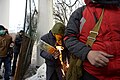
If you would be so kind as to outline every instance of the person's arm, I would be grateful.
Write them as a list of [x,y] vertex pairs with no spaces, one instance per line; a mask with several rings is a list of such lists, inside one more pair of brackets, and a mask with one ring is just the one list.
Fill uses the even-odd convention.
[[[40,56],[44,58],[45,59],[54,60],[54,59],[53,55],[41,49],[40,50]],[[48,42],[47,38],[48,40],[47,35],[47,34],[43,36],[42,35],[41,40],[42,40],[46,42],[47,44]]]
[[54,57],[50,54],[43,50],[40,50],[40,56],[44,58],[45,59],[54,60]]
[[82,16],[83,7],[82,7],[80,8],[79,8],[73,12],[73,13],[70,17],[69,21],[65,30],[65,35],[64,40],[65,44],[69,51],[78,57],[82,60],[84,61],[85,60],[88,53],[88,52],[92,49],[88,47],[83,43],[78,40],[79,37],[78,36],[80,32],[79,28],[80,30],[80,20]]

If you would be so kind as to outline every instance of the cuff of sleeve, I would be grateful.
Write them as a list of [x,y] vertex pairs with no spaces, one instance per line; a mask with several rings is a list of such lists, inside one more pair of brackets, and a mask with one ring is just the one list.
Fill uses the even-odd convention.
[[82,53],[80,57],[81,60],[83,61],[87,59],[87,55],[91,49],[92,48],[86,47],[82,49],[81,52]]

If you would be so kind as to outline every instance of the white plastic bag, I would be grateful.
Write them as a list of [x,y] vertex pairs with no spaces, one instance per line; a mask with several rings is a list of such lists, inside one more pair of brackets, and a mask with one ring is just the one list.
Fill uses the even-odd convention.
[[25,79],[26,80],[46,80],[46,63],[43,63],[37,70],[36,74],[29,78]]

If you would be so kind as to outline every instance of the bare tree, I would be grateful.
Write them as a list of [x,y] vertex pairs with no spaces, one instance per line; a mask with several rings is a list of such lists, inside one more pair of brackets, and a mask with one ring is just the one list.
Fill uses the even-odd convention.
[[35,39],[36,35],[37,24],[38,18],[37,19],[38,15],[38,12],[36,7],[35,2],[34,0],[26,0],[26,4],[25,13],[24,28],[25,33],[30,37],[34,39]]
[[82,0],[74,0],[76,1],[70,0],[54,0],[53,3],[53,13],[55,21],[58,22],[59,21],[65,24],[68,22],[70,16],[74,10],[83,5],[84,5],[84,1]]

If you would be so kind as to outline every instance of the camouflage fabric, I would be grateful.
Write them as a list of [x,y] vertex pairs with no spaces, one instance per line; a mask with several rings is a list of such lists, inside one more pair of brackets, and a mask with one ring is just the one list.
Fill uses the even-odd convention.
[[70,62],[68,70],[66,76],[66,80],[80,80],[80,78],[82,75],[82,61],[80,59],[73,55],[71,55],[70,58]]

